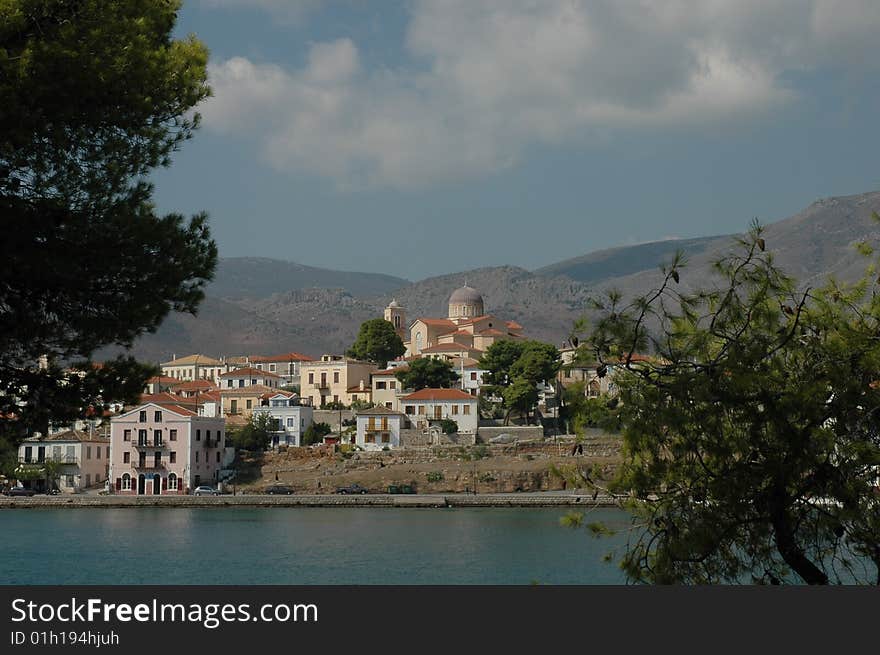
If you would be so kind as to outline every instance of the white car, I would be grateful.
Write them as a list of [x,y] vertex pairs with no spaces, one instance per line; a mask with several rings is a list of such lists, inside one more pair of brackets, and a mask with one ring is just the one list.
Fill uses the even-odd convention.
[[193,495],[197,496],[210,495],[216,496],[220,494],[217,490],[210,486],[199,486],[193,491]]

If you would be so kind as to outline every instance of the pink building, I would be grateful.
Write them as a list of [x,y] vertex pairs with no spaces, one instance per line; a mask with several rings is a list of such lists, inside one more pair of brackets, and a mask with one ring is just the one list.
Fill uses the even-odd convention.
[[217,417],[199,416],[197,412],[177,404],[148,402],[111,419],[111,453],[110,474],[111,486],[116,494],[134,495],[186,494],[199,485],[214,484],[223,465],[225,441],[225,419]]

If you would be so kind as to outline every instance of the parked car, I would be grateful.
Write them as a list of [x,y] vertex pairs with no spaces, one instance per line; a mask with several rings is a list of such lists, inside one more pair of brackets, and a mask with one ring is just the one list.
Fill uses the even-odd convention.
[[290,495],[294,493],[294,491],[291,487],[284,485],[273,485],[266,488],[264,493],[272,495]]
[[210,495],[215,496],[219,495],[219,491],[210,486],[199,486],[193,491],[193,495],[197,496]]
[[335,493],[340,494],[367,494],[368,490],[356,483],[350,485],[337,488]]
[[36,494],[35,490],[22,487],[13,487],[5,491],[5,495],[12,497],[13,496],[19,496],[32,497]]

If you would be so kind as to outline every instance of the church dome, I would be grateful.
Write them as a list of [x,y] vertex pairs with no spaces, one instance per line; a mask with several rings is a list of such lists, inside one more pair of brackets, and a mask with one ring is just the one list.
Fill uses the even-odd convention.
[[390,308],[399,308],[401,307],[399,303],[396,300],[396,298],[391,301],[391,303],[387,306]]
[[449,307],[448,318],[456,322],[463,320],[472,319],[484,315],[484,303],[481,294],[473,288],[466,285],[455,290],[450,297],[448,305]]
[[455,290],[450,297],[449,304],[483,304],[483,299],[480,293],[475,289],[466,285]]

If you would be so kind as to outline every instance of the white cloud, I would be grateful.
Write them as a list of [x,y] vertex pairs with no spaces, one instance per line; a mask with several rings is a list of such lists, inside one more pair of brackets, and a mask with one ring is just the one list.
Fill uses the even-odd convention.
[[334,179],[342,187],[380,186],[410,188],[491,173],[517,162],[532,145],[586,143],[609,130],[649,129],[729,122],[780,108],[794,96],[779,78],[785,72],[835,66],[876,67],[880,57],[880,5],[871,1],[674,0],[630,2],[583,2],[572,0],[447,1],[414,3],[403,47],[422,68],[368,69],[360,60],[357,45],[347,38],[313,45],[304,68],[287,71],[273,64],[256,64],[240,57],[211,65],[210,74],[216,97],[204,109],[206,127],[222,131],[251,134],[278,169],[314,172]]

